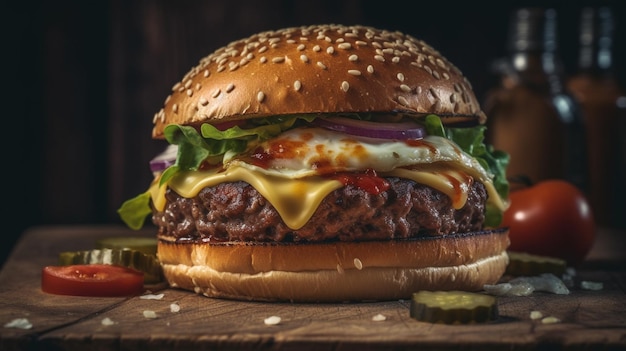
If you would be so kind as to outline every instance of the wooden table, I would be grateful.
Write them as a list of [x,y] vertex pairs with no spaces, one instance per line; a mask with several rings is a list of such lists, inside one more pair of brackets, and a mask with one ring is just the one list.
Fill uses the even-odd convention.
[[[500,317],[497,322],[481,325],[443,325],[418,322],[409,317],[409,301],[343,304],[260,303],[211,299],[175,289],[160,290],[165,296],[160,300],[149,300],[138,298],[92,298],[49,295],[40,291],[40,274],[42,266],[55,264],[58,252],[92,248],[97,239],[108,236],[129,235],[154,235],[151,231],[132,232],[124,228],[108,226],[88,226],[84,227],[40,227],[27,230],[0,273],[0,350],[208,350],[232,349],[251,350],[377,350],[381,349],[492,350],[626,350],[626,267],[623,260],[626,233],[602,231],[585,267],[578,270],[577,280],[588,280],[604,283],[604,290],[592,291],[575,288],[568,296],[537,292],[528,297],[498,297]],[[546,325],[529,317],[531,310],[561,319],[560,323]],[[33,328],[25,329],[1,327],[17,318],[27,318]],[[263,319],[277,315],[282,319],[279,325],[266,325]],[[157,318],[145,318],[143,311],[155,311]],[[171,303],[180,306],[180,312],[170,311]],[[373,317],[380,314],[387,318],[376,322]],[[102,324],[107,317],[113,325]]]

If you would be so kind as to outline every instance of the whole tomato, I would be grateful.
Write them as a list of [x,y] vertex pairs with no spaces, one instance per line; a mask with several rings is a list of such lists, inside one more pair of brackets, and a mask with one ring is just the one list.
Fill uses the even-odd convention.
[[546,180],[511,192],[509,197],[510,206],[504,214],[503,226],[508,226],[510,230],[509,234],[511,243],[509,250],[539,255],[551,256],[566,260],[571,265],[577,265],[582,262],[593,244],[595,237],[595,224],[590,206],[582,192],[571,183],[561,180]]

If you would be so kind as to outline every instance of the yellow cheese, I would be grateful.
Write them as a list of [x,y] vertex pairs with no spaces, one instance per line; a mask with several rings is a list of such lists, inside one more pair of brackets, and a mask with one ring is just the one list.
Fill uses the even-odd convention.
[[[205,171],[191,171],[179,172],[166,184],[180,195],[187,198],[193,198],[205,187],[217,185],[221,183],[243,181],[251,185],[274,206],[286,224],[292,229],[296,230],[304,226],[314,213],[321,202],[331,192],[343,186],[342,182],[319,176],[311,176],[299,179],[292,179],[277,175],[267,174],[251,168],[236,166],[232,166],[225,170],[218,169]],[[399,168],[388,172],[380,173],[380,177],[394,176],[413,180],[441,191],[452,199],[454,208],[458,209],[464,206],[467,199],[467,192],[475,178],[460,170],[443,169],[435,165],[422,165],[419,170]],[[157,210],[162,211],[165,206],[165,185],[159,188],[157,179],[150,189],[153,202]],[[485,182],[490,202],[498,208],[504,210],[505,206],[491,182]]]

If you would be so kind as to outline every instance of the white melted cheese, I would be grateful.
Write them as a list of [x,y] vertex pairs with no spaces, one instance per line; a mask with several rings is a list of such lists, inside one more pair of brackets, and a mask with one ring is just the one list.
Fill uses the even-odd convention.
[[[274,139],[259,144],[250,153],[239,155],[225,164],[223,168],[199,171],[187,171],[178,173],[166,184],[180,195],[187,198],[195,197],[203,188],[229,182],[243,181],[251,185],[274,206],[286,224],[295,231],[305,225],[325,197],[331,192],[343,186],[342,182],[319,175],[348,171],[375,170],[381,178],[391,176],[410,179],[438,190],[450,197],[454,208],[460,209],[465,203],[472,182],[478,180],[485,184],[488,194],[488,201],[504,211],[505,205],[493,186],[490,174],[474,159],[445,138],[429,136],[420,141],[406,142],[354,137],[317,128],[291,130]],[[156,209],[161,210],[165,208],[164,186],[159,187],[156,180],[151,189],[152,198]]]

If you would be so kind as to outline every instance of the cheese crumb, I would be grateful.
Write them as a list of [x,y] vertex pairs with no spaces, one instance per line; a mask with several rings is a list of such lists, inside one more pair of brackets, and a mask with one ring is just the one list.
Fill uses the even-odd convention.
[[381,314],[378,314],[374,316],[373,315],[372,320],[376,322],[384,321],[388,318],[387,317]]
[[264,319],[264,324],[267,325],[276,325],[280,323],[281,322],[281,318],[278,316],[272,316]]
[[602,282],[582,281],[581,281],[580,285],[582,289],[596,291],[602,290],[603,288],[603,284]]
[[181,306],[176,303],[172,303],[171,305],[170,303],[170,310],[172,313],[176,313],[180,311],[181,308],[179,307]]
[[153,319],[157,318],[157,316],[155,312],[150,310],[146,310],[144,311],[143,312],[143,316],[148,319]]
[[542,324],[553,324],[561,322],[561,320],[560,319],[553,316],[548,316],[550,317],[546,317],[541,320]]
[[101,324],[104,326],[108,326],[116,324],[115,322],[108,317],[102,319]]
[[27,318],[17,318],[3,325],[6,328],[28,329],[31,329],[33,325],[29,321]]
[[153,300],[161,300],[164,296],[164,294],[162,293],[160,294],[149,294],[140,296],[140,299]]

